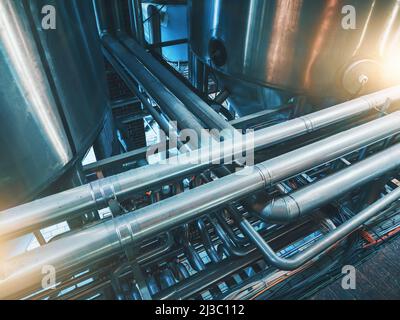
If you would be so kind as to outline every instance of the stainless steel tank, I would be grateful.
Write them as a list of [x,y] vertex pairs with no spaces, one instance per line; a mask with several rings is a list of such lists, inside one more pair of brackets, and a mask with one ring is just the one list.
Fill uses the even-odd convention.
[[396,0],[211,0],[190,0],[190,44],[193,51],[201,60],[226,76],[263,86],[267,86],[295,93],[303,93],[314,96],[348,97],[387,85],[391,81],[400,81],[394,70],[400,73],[400,63],[396,60],[400,54],[400,2]]
[[[32,198],[57,179],[87,151],[101,128],[107,105],[105,78],[103,71],[103,63],[91,1],[69,0],[37,0],[27,1],[1,0],[0,5],[0,109],[0,210]],[[49,5],[55,9],[56,29],[44,29],[41,22],[48,12],[42,8]]]

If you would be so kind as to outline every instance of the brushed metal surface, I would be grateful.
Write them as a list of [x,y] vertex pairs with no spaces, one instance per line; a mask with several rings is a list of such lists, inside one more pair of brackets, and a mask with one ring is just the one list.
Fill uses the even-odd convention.
[[[336,97],[348,94],[353,95],[357,93],[364,74],[369,80],[362,93],[384,87],[386,76],[382,78],[381,72],[392,72],[383,66],[395,53],[399,54],[400,22],[399,1],[393,0],[378,1],[372,0],[245,0],[238,1],[223,0],[190,0],[190,45],[195,54],[218,71],[235,78],[262,85],[281,89],[293,92],[325,97],[329,96]],[[342,10],[347,5],[354,7],[356,14],[356,29],[344,30],[342,22],[348,12]],[[219,41],[219,44],[212,46],[212,41]]]
[[[43,1],[37,0],[28,2],[4,0],[0,2],[0,104],[1,108],[0,123],[0,208],[6,208],[30,199],[63,174],[67,167],[71,164],[89,148],[102,124],[103,116],[107,106],[105,84],[95,22],[89,13],[92,8],[91,1]],[[56,30],[43,30],[41,26],[43,16],[41,12],[43,5],[53,5],[56,9]]]

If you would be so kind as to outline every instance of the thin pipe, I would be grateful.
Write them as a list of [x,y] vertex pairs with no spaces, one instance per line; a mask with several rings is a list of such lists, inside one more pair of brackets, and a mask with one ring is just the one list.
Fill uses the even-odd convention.
[[[104,54],[107,60],[111,63],[113,67],[122,79],[127,86],[136,96],[140,101],[146,110],[150,113],[153,118],[164,132],[169,134],[169,138],[180,143],[179,138],[177,132],[178,128],[171,128],[168,122],[154,107],[149,101],[147,97],[140,91],[138,87],[133,80],[128,76],[126,72],[118,62],[104,49]],[[181,145],[182,151],[190,151],[190,148],[186,144],[182,146]],[[197,147],[197,141],[193,148]]]
[[245,256],[250,253],[251,249],[252,250],[251,246],[247,247],[236,247],[235,245],[227,235],[221,225],[216,222],[215,219],[211,219],[211,222],[214,228],[216,233],[220,239],[224,247],[230,255],[241,257]]
[[282,270],[295,270],[320,255],[335,244],[363,226],[366,223],[392,204],[400,199],[400,188],[398,188],[382,198],[343,224],[301,253],[292,258],[285,259],[280,257],[265,241],[261,236],[251,225],[247,220],[240,216],[236,217],[240,224],[242,230],[254,243],[263,254],[268,263]]
[[189,88],[185,84],[180,81],[158,61],[133,39],[122,35],[119,38],[124,44],[143,64],[151,72],[186,106],[189,110],[210,127],[209,129],[227,130],[227,133],[231,133],[232,137],[238,133],[235,128],[228,123],[225,119],[217,113],[205,102]]
[[[126,71],[132,79],[134,79],[143,86],[143,87],[156,102],[167,114],[171,118],[178,121],[178,127],[181,129],[189,129],[194,130],[199,138],[205,133],[204,127],[193,114],[186,109],[185,105],[170,92],[155,76],[151,74],[133,54],[117,41],[108,35],[102,37],[102,41],[106,49],[111,53],[114,58]],[[199,139],[198,143],[204,142],[205,139]]]
[[220,262],[222,258],[218,253],[214,246],[211,238],[204,222],[202,218],[201,218],[197,220],[197,227],[200,233],[203,244],[207,254],[213,263],[218,263]]
[[[228,235],[233,241],[235,244],[240,245],[244,245],[248,244],[248,243],[247,239],[236,234],[234,231],[225,219],[221,214],[215,214],[215,218],[217,219],[221,226]],[[230,206],[227,209],[229,213],[230,211]]]
[[[141,241],[198,218],[207,212],[216,210],[226,204],[311,168],[318,166],[373,143],[381,140],[400,131],[400,111],[347,131],[346,131],[249,168],[242,170],[240,174],[233,174],[222,178],[141,209],[94,226],[53,242],[47,245],[0,263],[0,269],[2,276],[0,283],[0,299],[5,297],[16,296],[25,289],[39,287],[43,278],[42,270],[43,266],[50,265],[54,267],[58,276],[95,262],[133,244],[139,245]],[[124,181],[119,182],[124,186]]]

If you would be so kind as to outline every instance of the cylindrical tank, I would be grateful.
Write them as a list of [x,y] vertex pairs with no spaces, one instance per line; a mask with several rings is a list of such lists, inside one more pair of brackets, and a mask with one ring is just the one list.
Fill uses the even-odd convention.
[[[369,91],[385,85],[394,73],[393,68],[400,72],[400,63],[394,60],[400,55],[400,2],[396,0],[237,0],[189,0],[190,15],[190,44],[193,51],[201,60],[226,76],[263,86],[271,87],[294,93],[302,93],[313,96],[324,97],[348,97]],[[382,77],[382,71],[387,73]]]
[[71,0],[36,0],[26,1],[2,0],[0,4],[0,140],[1,147],[0,160],[0,210],[32,198],[56,180],[88,150],[102,126],[104,114],[107,110],[107,101],[103,61],[91,1]]

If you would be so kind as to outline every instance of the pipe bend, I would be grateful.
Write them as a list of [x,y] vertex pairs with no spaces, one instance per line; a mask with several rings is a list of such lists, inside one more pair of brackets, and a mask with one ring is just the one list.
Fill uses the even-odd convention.
[[260,216],[264,221],[273,223],[277,223],[282,224],[290,222],[300,217],[301,213],[300,208],[298,204],[295,199],[290,196],[285,196],[285,197],[274,199],[267,205],[261,210]]
[[282,258],[276,254],[271,254],[268,258],[268,262],[273,266],[280,270],[291,271],[293,271],[299,268],[306,263],[300,260],[301,259],[291,258]]

